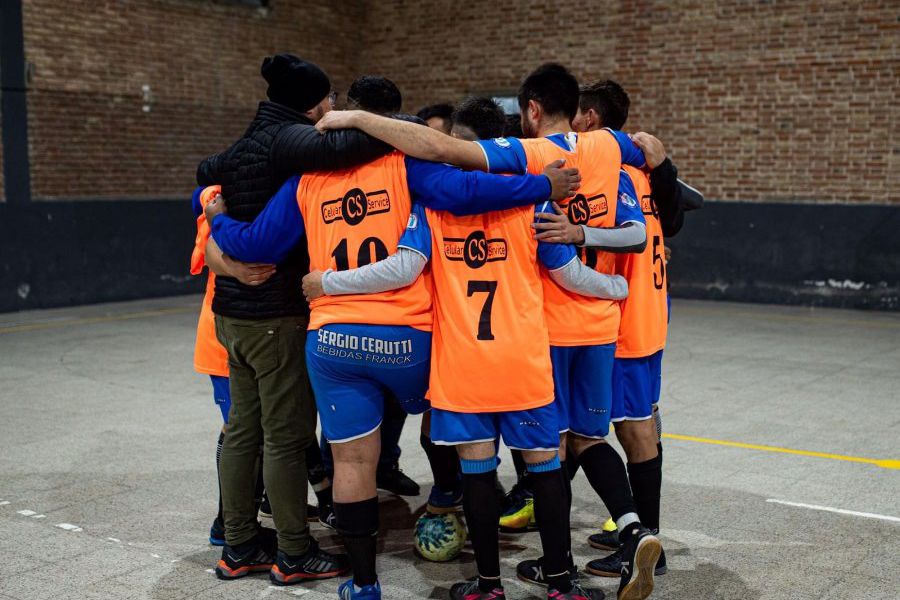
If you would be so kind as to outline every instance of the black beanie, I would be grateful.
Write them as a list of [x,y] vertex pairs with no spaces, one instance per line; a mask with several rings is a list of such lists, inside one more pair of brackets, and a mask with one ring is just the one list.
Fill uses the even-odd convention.
[[328,76],[316,65],[289,54],[278,54],[264,59],[261,68],[261,74],[268,83],[267,95],[270,100],[288,107],[300,112],[305,112],[311,109],[321,102],[329,93],[331,88]]

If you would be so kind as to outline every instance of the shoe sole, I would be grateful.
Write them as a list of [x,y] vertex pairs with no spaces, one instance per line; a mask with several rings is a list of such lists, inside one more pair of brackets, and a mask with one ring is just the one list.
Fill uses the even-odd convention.
[[275,584],[281,586],[287,586],[297,584],[306,581],[323,580],[338,577],[349,573],[349,568],[345,569],[313,574],[309,573],[298,573],[289,575],[285,575],[274,565],[270,571],[270,580]]
[[631,581],[628,582],[618,594],[617,600],[645,600],[653,592],[656,565],[662,551],[661,543],[655,536],[648,536],[639,541],[635,554],[634,567]]
[[585,571],[589,574],[602,577],[611,577],[609,578],[621,577],[621,571],[616,572],[610,571],[606,571],[595,569],[586,564]]
[[217,578],[224,580],[232,580],[241,578],[249,575],[253,573],[266,572],[270,571],[275,566],[272,564],[263,564],[240,567],[234,570],[230,569],[224,561],[220,560],[217,564],[215,571]]
[[438,515],[454,513],[460,513],[463,509],[462,504],[455,505],[448,507],[440,507],[427,503],[426,506],[426,511],[431,514]]

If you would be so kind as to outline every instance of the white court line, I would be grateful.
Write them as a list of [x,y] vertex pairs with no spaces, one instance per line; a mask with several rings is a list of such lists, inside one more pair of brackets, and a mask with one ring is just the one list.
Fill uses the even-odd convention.
[[0,506],[10,505],[9,504],[11,503],[8,501],[0,501]]
[[56,527],[69,531],[76,532],[80,532],[84,530],[79,526],[67,523],[61,523],[56,525]]
[[29,517],[33,516],[37,514],[35,511],[27,510],[29,509],[23,509],[25,510],[21,510],[17,511],[18,514]]
[[792,502],[775,499],[767,499],[766,503],[772,503],[795,507],[847,515],[888,521],[900,523],[900,518],[892,516],[863,512],[849,510],[831,507],[801,503]]

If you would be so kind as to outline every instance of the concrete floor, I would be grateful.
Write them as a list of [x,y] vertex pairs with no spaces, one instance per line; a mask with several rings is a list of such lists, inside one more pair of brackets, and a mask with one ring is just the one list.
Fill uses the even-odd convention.
[[[895,464],[850,461],[845,458],[898,459],[900,408],[900,315],[717,303],[676,301],[666,357],[662,401],[666,446],[662,538],[669,557],[670,573],[659,578],[654,598],[719,599],[900,599],[900,472]],[[236,598],[334,598],[335,582],[279,590],[261,576],[230,583],[219,582],[210,571],[220,551],[205,542],[215,505],[214,446],[220,419],[206,378],[191,372],[191,358],[198,297],[175,298],[0,316],[0,598],[6,600]],[[471,553],[450,564],[430,564],[415,557],[410,549],[411,529],[425,497],[406,500],[382,496],[383,549],[379,564],[386,598],[445,598],[450,583],[475,573]],[[579,565],[598,555],[584,541],[605,514],[583,477],[575,481],[574,545]],[[540,591],[514,580],[515,562],[536,555],[537,534],[503,538],[506,585],[509,598],[541,598]],[[402,467],[427,488],[427,464],[418,447],[415,419],[406,428]],[[834,454],[824,457],[713,443],[709,440]],[[338,545],[336,538],[316,524],[314,531],[326,547]],[[586,578],[614,597],[615,580]],[[778,503],[774,500],[871,514],[849,514]],[[512,484],[510,461],[505,462],[505,483]]]

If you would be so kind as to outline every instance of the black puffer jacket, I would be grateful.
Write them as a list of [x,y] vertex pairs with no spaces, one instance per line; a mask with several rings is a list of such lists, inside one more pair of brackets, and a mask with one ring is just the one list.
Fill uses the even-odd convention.
[[[230,216],[241,221],[251,222],[288,177],[307,171],[341,169],[371,161],[389,152],[390,147],[356,130],[331,131],[322,136],[303,115],[282,105],[270,102],[261,102],[254,119],[242,137],[224,152],[207,158],[198,166],[197,181],[200,186],[220,184]],[[300,244],[284,262],[278,265],[275,274],[261,286],[246,286],[231,277],[217,277],[213,309],[216,314],[235,318],[261,319],[308,314],[309,308],[302,294],[301,279],[309,270],[309,258],[305,244]]]

